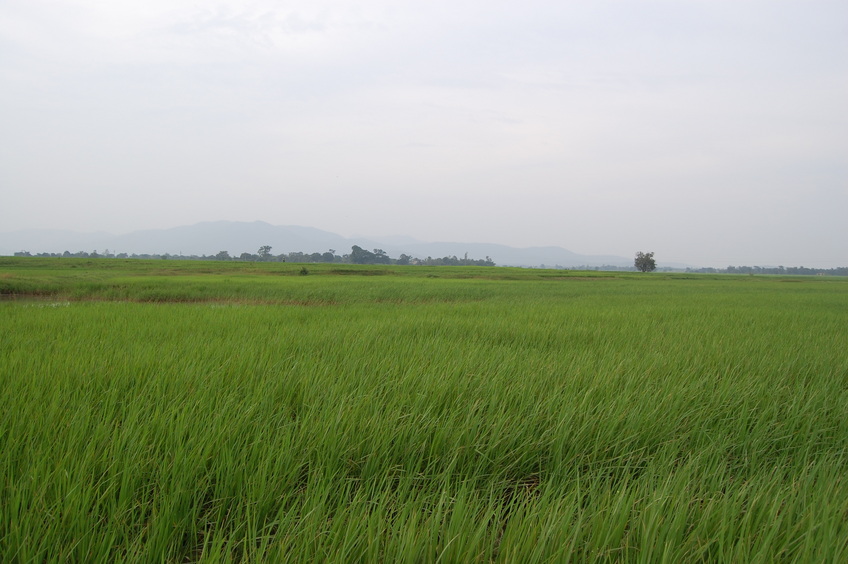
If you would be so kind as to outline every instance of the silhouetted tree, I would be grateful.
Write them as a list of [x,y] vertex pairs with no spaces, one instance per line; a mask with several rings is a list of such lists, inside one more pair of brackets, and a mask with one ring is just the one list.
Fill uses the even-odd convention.
[[641,272],[653,272],[656,268],[656,263],[653,257],[654,253],[652,252],[644,253],[640,251],[636,253],[636,257],[634,263],[635,267]]
[[351,262],[355,264],[374,264],[375,260],[375,255],[371,252],[364,249],[356,245],[352,245],[352,251],[350,257]]
[[380,264],[390,264],[391,260],[389,256],[381,249],[374,249],[373,252],[374,258],[374,262]]

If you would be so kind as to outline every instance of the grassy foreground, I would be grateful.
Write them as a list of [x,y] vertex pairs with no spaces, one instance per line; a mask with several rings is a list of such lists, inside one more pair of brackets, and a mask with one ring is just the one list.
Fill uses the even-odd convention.
[[848,280],[822,278],[645,275],[476,268],[366,267],[308,264],[309,276],[298,276],[302,265],[155,261],[0,259],[0,434],[0,562],[336,561],[341,562],[709,562],[848,562]]

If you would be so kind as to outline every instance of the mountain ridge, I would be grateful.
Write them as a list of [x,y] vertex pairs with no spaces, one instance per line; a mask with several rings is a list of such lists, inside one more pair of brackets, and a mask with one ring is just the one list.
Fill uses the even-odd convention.
[[360,236],[346,237],[313,227],[290,225],[273,225],[263,221],[243,222],[223,221],[210,221],[164,229],[148,229],[117,235],[101,231],[94,232],[48,229],[31,229],[0,233],[0,255],[10,255],[24,250],[33,254],[92,251],[134,254],[211,255],[225,250],[235,257],[244,252],[255,253],[261,245],[271,245],[273,254],[294,252],[315,253],[334,249],[338,255],[348,253],[354,244],[367,249],[381,248],[394,259],[403,253],[417,258],[453,256],[481,259],[489,256],[497,265],[530,267],[545,266],[575,267],[580,266],[632,266],[632,259],[611,255],[582,255],[557,246],[531,247],[513,247],[496,243],[424,242],[405,236],[367,237]]

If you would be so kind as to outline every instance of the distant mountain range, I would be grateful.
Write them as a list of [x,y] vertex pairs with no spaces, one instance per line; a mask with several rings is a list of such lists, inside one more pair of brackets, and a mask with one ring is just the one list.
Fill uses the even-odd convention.
[[315,253],[334,249],[339,255],[348,253],[354,244],[368,250],[382,249],[393,259],[404,253],[417,258],[455,256],[482,259],[488,256],[499,266],[551,267],[604,266],[632,266],[634,259],[608,255],[581,255],[559,247],[539,247],[519,248],[496,244],[451,242],[422,242],[408,237],[350,238],[314,228],[297,226],[275,226],[262,221],[250,222],[217,221],[166,229],[136,231],[121,236],[104,232],[82,233],[73,231],[37,229],[0,233],[0,255],[8,256],[20,251],[27,251],[32,254],[87,251],[135,254],[210,255],[226,250],[235,257],[244,252],[256,253],[260,246],[271,245],[273,254],[294,252]]

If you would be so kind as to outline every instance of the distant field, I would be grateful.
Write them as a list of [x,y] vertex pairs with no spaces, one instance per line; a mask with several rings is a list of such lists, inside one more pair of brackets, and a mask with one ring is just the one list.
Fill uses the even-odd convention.
[[678,275],[480,268],[110,260],[0,258],[0,562],[149,562],[288,561],[389,562],[705,562],[848,562],[848,278]]

